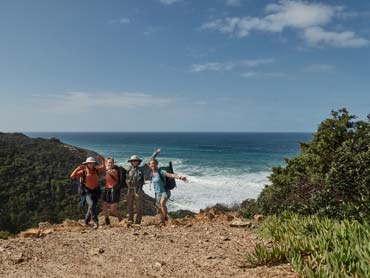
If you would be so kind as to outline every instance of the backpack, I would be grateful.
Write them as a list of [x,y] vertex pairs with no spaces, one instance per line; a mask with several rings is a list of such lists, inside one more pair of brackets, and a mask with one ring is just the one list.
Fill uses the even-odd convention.
[[165,185],[165,187],[164,185],[166,191],[172,190],[176,187],[176,183],[175,179],[164,176],[161,174],[161,170],[164,170],[169,173],[174,173],[172,163],[172,161],[170,161],[168,166],[165,166],[159,167],[158,173],[162,181]]

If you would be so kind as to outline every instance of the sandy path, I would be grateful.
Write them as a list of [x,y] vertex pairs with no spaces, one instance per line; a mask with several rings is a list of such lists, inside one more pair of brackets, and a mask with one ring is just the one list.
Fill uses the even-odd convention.
[[[244,259],[246,252],[252,250],[253,246],[260,240],[253,231],[240,228],[231,228],[227,222],[212,221],[195,223],[186,222],[181,225],[170,224],[165,227],[152,226],[128,227],[124,226],[102,227],[96,230],[79,227],[65,228],[61,231],[54,230],[51,234],[41,238],[18,238],[7,240],[0,240],[0,277],[123,277],[260,277],[298,277],[289,265],[284,265],[267,267],[249,268]],[[145,221],[148,223],[154,220],[146,216]]]

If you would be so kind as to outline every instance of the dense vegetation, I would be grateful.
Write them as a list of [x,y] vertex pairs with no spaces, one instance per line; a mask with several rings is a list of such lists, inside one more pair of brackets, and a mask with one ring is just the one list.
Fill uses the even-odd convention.
[[332,220],[316,216],[307,216],[303,217],[296,214],[284,213],[278,216],[271,216],[265,220],[261,228],[261,232],[271,241],[269,243],[256,245],[255,251],[247,255],[248,261],[254,265],[258,265],[282,263],[290,262],[298,273],[304,277],[370,277],[370,267],[369,263],[370,259],[370,227],[368,223],[360,223],[355,220]]
[[332,112],[331,117],[321,123],[311,142],[305,143],[300,143],[301,153],[292,159],[286,159],[286,166],[275,167],[270,178],[272,184],[264,188],[257,200],[247,200],[242,206],[242,213],[247,216],[257,212],[265,214],[276,214],[286,211],[295,212],[306,215],[315,214],[340,219],[370,219],[370,115],[366,121],[358,120],[345,109]]
[[[85,210],[81,208],[77,191],[77,184],[68,179],[72,170],[89,156],[96,156],[96,153],[63,144],[57,139],[32,139],[22,134],[12,134],[0,133],[0,237],[6,237],[7,232],[15,233],[33,226],[45,221],[53,223],[61,222],[65,219],[79,219],[83,217]],[[144,213],[149,214],[155,214],[154,202],[147,195],[144,204]],[[120,202],[120,208],[124,214],[126,210],[124,202]]]
[[67,218],[74,219],[81,217],[83,215],[83,211],[78,205],[79,198],[76,185],[71,183],[69,176],[70,172],[89,155],[87,151],[67,147],[56,139],[32,139],[22,134],[8,134],[0,133],[0,229],[14,233],[35,225],[40,221],[59,222]]

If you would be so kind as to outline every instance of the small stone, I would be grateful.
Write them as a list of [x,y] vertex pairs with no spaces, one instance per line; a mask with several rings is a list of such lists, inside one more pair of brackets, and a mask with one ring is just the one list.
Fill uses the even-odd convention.
[[101,254],[105,252],[106,251],[102,248],[99,248],[98,253]]
[[231,239],[229,237],[225,236],[221,236],[221,240],[224,241],[230,241]]
[[132,263],[135,261],[133,259],[129,259],[129,262]]
[[189,223],[184,226],[187,228],[192,227],[194,225],[191,223]]
[[159,262],[156,262],[154,265],[154,267],[159,268],[163,267],[161,266],[163,265]]
[[234,220],[236,221],[232,221],[230,224],[231,227],[237,227],[241,228],[246,227],[251,227],[252,225],[252,223],[250,222],[238,220]]
[[263,221],[264,220],[264,216],[260,214],[256,214],[255,216],[254,214],[254,219],[259,222]]
[[144,232],[143,235],[148,235],[148,233],[146,232]]

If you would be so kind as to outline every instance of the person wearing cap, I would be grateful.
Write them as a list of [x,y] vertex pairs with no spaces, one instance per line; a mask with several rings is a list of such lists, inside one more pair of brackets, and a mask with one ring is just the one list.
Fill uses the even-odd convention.
[[104,156],[98,155],[99,160],[101,161],[101,165],[97,166],[98,164],[93,157],[88,157],[85,162],[84,162],[73,171],[70,177],[71,179],[81,178],[85,193],[86,193],[86,202],[88,205],[88,209],[84,221],[87,227],[92,219],[94,223],[93,228],[97,229],[99,225],[98,220],[98,216],[97,205],[100,195],[99,180],[99,176],[105,169],[105,161]]
[[[132,155],[128,161],[131,165],[127,172],[126,177],[126,182],[128,187],[127,196],[128,219],[129,223],[141,224],[143,213],[143,203],[144,195],[143,186],[145,182],[145,178],[150,174],[150,169],[148,164],[140,165],[142,161],[137,155]],[[155,158],[160,152],[160,149],[158,149],[152,154],[151,159]],[[134,222],[134,201],[135,202],[136,214],[136,218]]]

